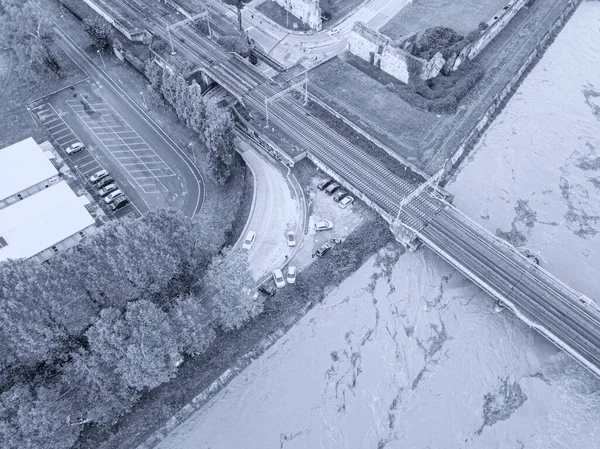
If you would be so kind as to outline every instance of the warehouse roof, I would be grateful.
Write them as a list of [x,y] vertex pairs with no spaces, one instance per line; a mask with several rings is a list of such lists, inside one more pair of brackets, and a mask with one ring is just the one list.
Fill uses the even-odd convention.
[[49,159],[49,153],[43,151],[37,143],[30,137],[0,150],[0,200],[7,198],[58,174],[56,169]]
[[77,197],[66,182],[62,181],[7,207],[0,210],[0,262],[8,259],[29,258],[96,223],[84,205],[83,197]]

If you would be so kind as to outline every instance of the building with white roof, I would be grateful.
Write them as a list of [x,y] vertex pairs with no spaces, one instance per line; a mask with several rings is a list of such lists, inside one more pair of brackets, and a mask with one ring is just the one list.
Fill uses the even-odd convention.
[[43,151],[33,138],[28,138],[0,150],[0,209],[14,203],[43,189],[60,180],[58,172],[49,159],[53,153]]
[[95,231],[95,221],[85,206],[90,201],[84,196],[78,197],[65,181],[61,181],[60,176],[49,158],[53,157],[52,153],[44,151],[30,138],[0,150],[0,262],[10,259],[29,258],[45,261],[58,252],[74,245],[87,235]]

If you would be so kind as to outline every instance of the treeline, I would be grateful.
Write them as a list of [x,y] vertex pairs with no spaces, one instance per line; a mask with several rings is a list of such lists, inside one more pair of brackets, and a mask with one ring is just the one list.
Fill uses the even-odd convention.
[[39,80],[43,74],[61,75],[61,69],[58,58],[53,49],[54,36],[50,26],[50,22],[44,20],[40,8],[31,2],[23,2],[23,0],[0,0],[0,48],[13,50],[12,54],[18,70],[12,71],[27,79]]
[[148,61],[145,71],[153,91],[161,95],[163,99],[174,107],[178,117],[199,135],[205,144],[208,150],[207,160],[212,177],[220,184],[224,184],[230,177],[235,160],[235,148],[234,139],[235,125],[229,110],[220,106],[213,100],[206,101],[202,96],[201,88],[194,79],[189,86],[183,77],[162,68],[151,61]]
[[236,329],[263,310],[262,298],[244,293],[253,282],[245,255],[240,252],[229,252],[210,259],[200,245],[203,230],[198,224],[173,211],[157,210],[138,220],[127,219],[105,225],[96,236],[87,239],[80,246],[53,258],[50,264],[40,264],[30,261],[11,261],[0,264],[0,440],[4,449],[42,448],[63,449],[72,447],[85,425],[112,425],[134,405],[141,395],[173,378],[185,357],[203,353],[215,338],[217,328]]

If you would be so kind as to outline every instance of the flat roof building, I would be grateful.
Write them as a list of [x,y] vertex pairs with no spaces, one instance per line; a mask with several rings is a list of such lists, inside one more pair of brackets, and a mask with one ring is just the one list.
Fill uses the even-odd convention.
[[50,161],[51,153],[43,151],[33,139],[30,138],[0,150],[0,262],[10,259],[27,258],[35,258],[40,261],[45,261],[61,250],[69,248],[95,229],[95,221],[85,206],[90,201],[84,196],[78,197],[66,182],[61,180],[59,173]]
[[49,153],[43,151],[33,138],[28,138],[0,150],[0,208],[4,207],[19,200],[17,195],[26,196],[36,192],[29,192],[30,189],[39,190],[37,186],[41,183],[50,184],[59,180],[59,173],[49,159]]

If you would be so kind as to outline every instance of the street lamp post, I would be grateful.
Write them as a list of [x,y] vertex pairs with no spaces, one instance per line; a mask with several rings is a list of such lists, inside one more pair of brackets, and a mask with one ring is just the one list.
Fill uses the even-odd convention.
[[141,90],[140,94],[142,98],[145,109],[148,110],[148,108],[147,104],[145,100],[144,92],[142,91]]
[[100,55],[102,63],[103,64],[104,70],[106,70],[106,66],[102,55],[101,49],[99,49],[98,48],[97,53]]

